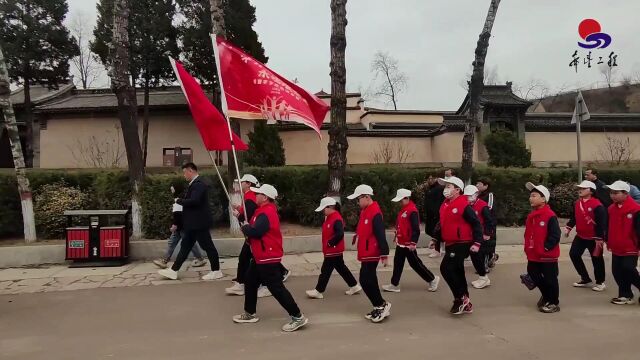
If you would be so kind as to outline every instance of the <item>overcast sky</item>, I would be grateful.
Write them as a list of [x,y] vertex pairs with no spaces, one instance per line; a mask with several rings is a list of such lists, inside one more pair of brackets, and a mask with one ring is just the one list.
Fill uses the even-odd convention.
[[[542,79],[553,89],[571,89],[604,86],[604,78],[595,62],[603,55],[606,59],[612,50],[618,55],[617,77],[640,73],[640,43],[637,37],[640,32],[640,1],[616,0],[503,0],[499,8],[487,57],[487,66],[496,69],[501,83],[508,80],[518,84],[526,84],[532,79]],[[460,84],[470,70],[476,42],[481,31],[490,0],[454,0],[446,1],[424,0],[349,0],[347,8],[347,91],[367,90],[373,77],[369,66],[377,50],[386,51],[398,59],[400,68],[409,78],[408,90],[399,96],[399,109],[456,110],[465,96],[465,91]],[[269,67],[291,79],[297,78],[302,86],[311,91],[330,90],[329,63],[330,13],[329,0],[250,0],[257,10],[256,30],[269,58]],[[593,50],[594,61],[591,70],[581,63],[577,73],[568,66],[576,49],[581,57],[589,52],[578,47],[578,25],[584,18],[595,18],[602,24],[602,31],[611,35],[613,41],[607,49]],[[71,14],[80,11],[95,22],[95,0],[68,0]]]

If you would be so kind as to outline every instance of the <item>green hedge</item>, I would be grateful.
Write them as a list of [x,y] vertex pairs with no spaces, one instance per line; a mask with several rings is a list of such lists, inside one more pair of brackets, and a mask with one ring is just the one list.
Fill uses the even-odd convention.
[[[472,179],[487,178],[492,182],[492,190],[496,196],[496,210],[499,223],[503,225],[513,225],[522,224],[529,210],[527,190],[523,186],[528,181],[545,184],[551,189],[553,195],[551,204],[561,218],[568,216],[576,195],[572,188],[577,180],[576,170],[570,169],[511,169],[477,168]],[[323,167],[280,167],[276,168],[246,168],[245,172],[254,174],[263,183],[270,183],[276,187],[280,195],[278,203],[283,221],[315,226],[322,222],[322,216],[314,211],[319,201],[325,194],[328,181],[328,170]],[[426,176],[441,173],[438,169],[379,166],[348,168],[345,180],[343,196],[349,195],[358,184],[366,183],[373,187],[376,200],[380,203],[388,226],[394,223],[398,205],[390,201],[398,188],[402,187],[414,190],[414,198],[421,211]],[[89,206],[93,208],[127,208],[130,203],[130,192],[126,173],[122,171],[88,171],[70,172],[33,170],[28,173],[35,194],[45,185],[63,182],[67,186],[79,189],[87,196]],[[167,236],[171,217],[170,208],[174,197],[168,189],[173,185],[181,190],[185,188],[184,180],[178,174],[150,174],[142,186],[141,201],[144,233],[147,238],[163,238]],[[22,221],[20,213],[20,202],[14,177],[10,174],[0,174],[0,199],[3,205],[0,209],[0,237],[22,236]],[[210,170],[203,171],[203,177],[211,184],[210,201],[213,209],[215,226],[226,226],[228,222],[227,201],[216,177]],[[640,169],[600,170],[600,177],[606,182],[622,179],[640,185]],[[343,213],[349,229],[353,229],[357,220],[358,211],[356,202],[344,199]]]

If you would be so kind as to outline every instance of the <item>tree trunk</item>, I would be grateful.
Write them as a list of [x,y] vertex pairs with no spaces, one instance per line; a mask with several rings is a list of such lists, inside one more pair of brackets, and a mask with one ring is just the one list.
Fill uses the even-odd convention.
[[[239,151],[235,153],[238,161],[237,168],[234,156],[232,151],[227,151],[227,162],[228,186],[230,198],[229,209],[230,233],[237,235],[241,234],[239,220],[233,215],[232,208],[232,204],[241,204],[242,198],[239,185],[236,185],[234,180],[241,169],[242,162]],[[210,9],[213,33],[221,37],[226,38],[226,28],[224,16],[224,0],[210,0]],[[220,99],[222,91],[219,80],[218,85],[214,85],[214,103],[221,111],[221,101]],[[240,136],[240,125],[237,120],[230,119],[230,125],[231,129],[236,135]],[[227,116],[227,114],[223,111],[220,112]]]
[[150,89],[148,73],[148,68],[147,70],[145,80],[144,92],[143,127],[142,145],[143,151],[143,164],[146,168],[147,163],[148,151],[149,124],[149,97]]
[[347,0],[331,0],[331,17],[332,31],[330,41],[331,60],[330,65],[331,87],[331,127],[329,131],[328,158],[329,181],[328,188],[328,195],[339,199],[346,168],[348,144],[346,132],[346,68],[345,63],[346,37],[345,33],[347,24],[346,7]]
[[34,155],[33,122],[33,118],[32,105],[30,95],[30,84],[27,76],[24,82],[23,90],[24,94],[24,119],[26,127],[25,142],[25,164],[27,168],[33,168],[34,159]]
[[473,72],[471,78],[469,89],[469,111],[465,125],[465,130],[462,145],[462,171],[463,179],[469,182],[471,177],[473,166],[473,151],[475,139],[476,128],[481,123],[480,114],[480,99],[484,86],[484,67],[493,25],[496,15],[500,0],[491,0],[484,27],[479,37],[475,51],[475,58],[473,64]]
[[128,162],[129,173],[132,189],[132,215],[133,237],[138,239],[142,237],[141,217],[139,199],[139,191],[144,178],[144,170],[143,157],[138,129],[137,116],[137,101],[135,91],[130,82],[129,69],[129,50],[128,27],[129,8],[128,0],[116,0],[114,6],[114,16],[112,48],[112,68],[110,69],[111,87],[118,100],[118,111]]
[[13,160],[21,203],[23,222],[25,242],[30,243],[35,242],[37,238],[36,233],[34,216],[32,198],[29,181],[26,175],[24,157],[15,116],[10,99],[10,80],[2,50],[0,47],[0,105],[2,109],[4,124],[7,130],[12,152]]

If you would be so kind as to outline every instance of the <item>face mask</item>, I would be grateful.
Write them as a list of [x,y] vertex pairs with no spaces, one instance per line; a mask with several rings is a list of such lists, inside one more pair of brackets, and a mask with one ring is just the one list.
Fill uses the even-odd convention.
[[447,188],[446,187],[443,191],[443,194],[445,198],[451,198],[453,194],[453,191],[451,189]]

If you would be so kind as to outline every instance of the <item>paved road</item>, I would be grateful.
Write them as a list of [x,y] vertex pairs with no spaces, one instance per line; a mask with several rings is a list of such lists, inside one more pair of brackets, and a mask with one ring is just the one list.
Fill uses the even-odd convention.
[[[0,359],[22,359],[155,359],[378,359],[396,357],[411,359],[594,359],[638,359],[640,305],[618,307],[607,302],[614,294],[613,285],[604,294],[570,287],[575,278],[570,262],[561,262],[561,313],[541,315],[535,308],[538,293],[528,291],[516,281],[523,268],[523,264],[503,264],[491,275],[494,284],[490,289],[472,291],[476,313],[456,319],[447,313],[450,303],[450,293],[445,285],[436,293],[427,293],[415,273],[405,272],[402,293],[385,295],[393,305],[392,316],[382,324],[372,324],[362,317],[370,308],[363,294],[350,298],[341,294],[345,284],[334,275],[324,300],[303,299],[304,290],[314,286],[315,277],[306,276],[292,277],[288,284],[311,321],[307,329],[286,335],[278,330],[285,320],[285,314],[272,298],[260,300],[258,312],[262,319],[258,324],[238,325],[231,323],[231,316],[241,310],[241,298],[224,296],[221,291],[229,282],[179,284],[173,285],[112,288],[0,296]],[[380,277],[388,281],[390,275],[387,271]]]

